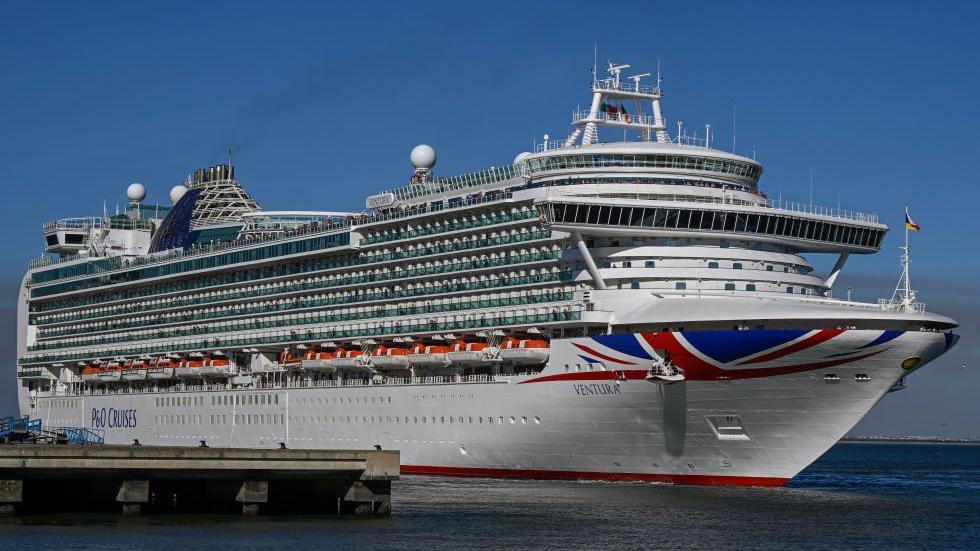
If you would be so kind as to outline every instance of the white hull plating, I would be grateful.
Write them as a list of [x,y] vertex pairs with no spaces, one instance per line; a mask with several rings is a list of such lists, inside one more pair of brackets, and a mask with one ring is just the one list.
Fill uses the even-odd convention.
[[[644,365],[584,364],[575,342],[599,349],[594,339],[553,340],[552,363],[538,375],[498,376],[494,382],[438,384],[384,385],[98,395],[64,398],[40,398],[34,415],[64,423],[106,430],[106,443],[127,444],[138,438],[144,444],[197,446],[202,439],[212,446],[271,448],[282,442],[293,448],[384,448],[401,450],[404,472],[460,475],[644,480],[687,483],[782,485],[844,436],[907,371],[900,365],[908,357],[921,357],[920,367],[943,352],[951,343],[941,332],[907,332],[880,347],[875,355],[844,364],[779,375],[723,380],[689,380],[668,384],[645,380]],[[819,363],[877,339],[881,331],[851,331],[764,365],[777,371],[781,366]]]

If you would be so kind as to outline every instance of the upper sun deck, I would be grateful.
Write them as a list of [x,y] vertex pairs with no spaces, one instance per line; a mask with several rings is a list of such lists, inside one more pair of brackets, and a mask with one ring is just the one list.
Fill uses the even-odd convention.
[[716,149],[669,142],[630,142],[626,141],[577,145],[562,144],[558,147],[543,147],[541,151],[517,156],[520,161],[527,164],[532,177],[543,178],[549,175],[575,173],[627,173],[657,175],[675,175],[709,179],[755,190],[763,170],[761,164],[751,159]]

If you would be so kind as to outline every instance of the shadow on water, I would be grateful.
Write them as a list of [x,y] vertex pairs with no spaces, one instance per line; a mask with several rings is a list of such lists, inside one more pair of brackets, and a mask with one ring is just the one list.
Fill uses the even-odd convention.
[[980,535],[976,517],[980,507],[980,446],[861,444],[840,444],[789,484],[779,489],[686,487],[638,483],[627,484],[406,477],[393,486],[393,517],[387,518],[288,517],[271,519],[244,519],[226,516],[174,516],[131,519],[93,515],[13,518],[0,524],[0,547],[23,549],[70,549],[154,549],[171,551],[175,547],[202,549],[389,549],[533,549],[662,548],[679,549],[746,548],[754,549],[901,548],[974,549]]

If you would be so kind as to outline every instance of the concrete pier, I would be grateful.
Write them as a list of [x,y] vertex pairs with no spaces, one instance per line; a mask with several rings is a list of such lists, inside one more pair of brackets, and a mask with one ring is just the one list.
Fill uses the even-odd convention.
[[25,445],[0,445],[0,515],[42,512],[120,512],[125,515],[164,513],[240,512],[246,515],[288,513],[391,514],[391,481],[400,477],[399,452],[374,450],[321,450],[200,448],[144,446],[111,446]]

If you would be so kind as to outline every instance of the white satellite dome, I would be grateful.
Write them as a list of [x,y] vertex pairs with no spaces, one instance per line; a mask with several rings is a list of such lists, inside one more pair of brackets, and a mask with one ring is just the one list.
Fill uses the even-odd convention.
[[184,195],[187,191],[187,188],[183,185],[176,185],[171,189],[169,194],[172,204],[176,204]]
[[430,170],[435,165],[437,157],[434,148],[426,144],[417,145],[411,152],[410,157],[413,166],[417,169],[423,169]]
[[145,186],[139,183],[133,183],[128,186],[126,192],[127,198],[132,202],[141,202],[145,199],[146,193]]

